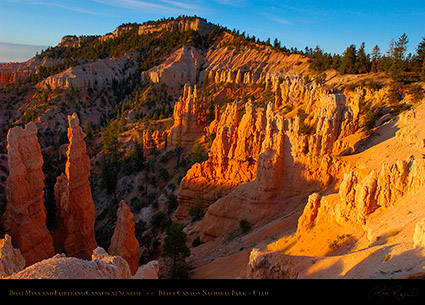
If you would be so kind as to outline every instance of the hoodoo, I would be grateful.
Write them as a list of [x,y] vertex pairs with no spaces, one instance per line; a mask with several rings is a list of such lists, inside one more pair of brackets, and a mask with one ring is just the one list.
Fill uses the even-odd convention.
[[115,255],[123,257],[127,262],[130,266],[131,274],[135,274],[137,270],[139,265],[138,263],[139,243],[135,236],[135,227],[132,213],[127,205],[124,201],[121,201],[117,212],[117,221],[114,232],[108,252],[111,255]]
[[30,123],[23,128],[18,126],[10,129],[7,137],[8,147],[8,159],[9,175],[7,179],[6,192],[7,203],[6,212],[6,228],[12,239],[14,247],[20,249],[28,266],[43,259],[48,258],[54,255],[54,251],[52,238],[46,226],[46,210],[44,206],[44,174],[42,170],[43,163],[43,159],[37,137],[37,128],[34,123]]
[[57,206],[58,229],[55,242],[58,253],[64,250],[67,255],[85,259],[89,259],[93,251],[97,246],[94,233],[95,207],[92,197],[89,179],[90,173],[90,160],[86,152],[86,145],[84,141],[85,134],[79,124],[78,116],[74,113],[72,116],[68,116],[69,125],[68,134],[69,144],[67,154],[67,159],[65,173],[58,177],[55,186],[55,198]]

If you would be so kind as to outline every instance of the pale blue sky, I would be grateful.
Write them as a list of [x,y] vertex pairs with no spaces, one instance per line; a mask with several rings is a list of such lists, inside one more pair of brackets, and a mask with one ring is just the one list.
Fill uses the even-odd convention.
[[[34,45],[42,48],[58,45],[62,36],[70,34],[77,35],[102,35],[112,31],[122,23],[133,22],[143,23],[145,21],[181,15],[195,15],[206,18],[210,22],[223,25],[231,29],[235,28],[250,35],[254,35],[262,40],[278,38],[287,48],[296,47],[303,50],[306,45],[313,48],[318,45],[327,52],[342,53],[347,46],[351,44],[358,46],[365,40],[367,52],[371,52],[374,45],[378,44],[384,54],[392,37],[396,40],[403,32],[409,36],[409,52],[414,53],[417,45],[425,33],[425,7],[422,1],[403,0],[353,1],[292,1],[214,0],[161,0],[157,1],[141,0],[39,0],[0,0],[0,62],[12,60],[26,60],[34,55]],[[16,51],[16,44],[31,45],[27,54],[23,55]],[[5,43],[15,45],[11,47],[5,47]],[[22,46],[22,52],[27,50]]]

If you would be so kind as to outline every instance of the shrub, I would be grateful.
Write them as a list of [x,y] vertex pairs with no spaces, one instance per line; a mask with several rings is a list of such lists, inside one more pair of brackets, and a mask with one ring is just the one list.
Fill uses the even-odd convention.
[[194,205],[190,207],[188,212],[189,216],[191,216],[193,221],[201,219],[204,216],[205,212],[202,206],[202,200],[201,195],[199,189],[196,197]]
[[192,245],[192,247],[196,247],[202,244],[201,240],[200,242],[200,237],[198,236],[193,240]]
[[374,128],[377,117],[377,114],[375,110],[371,108],[366,114],[364,118],[364,128],[366,129],[367,133],[371,133],[369,132]]
[[421,101],[424,97],[424,90],[421,85],[417,84],[413,85],[409,88],[409,94],[412,95],[413,102],[417,103],[417,102]]
[[191,216],[193,221],[201,219],[204,214],[204,211],[202,207],[201,203],[197,202],[199,203],[195,203],[195,205],[191,206],[188,211],[189,216]]
[[243,234],[247,233],[251,228],[251,224],[245,219],[244,219],[240,221],[239,226],[242,233]]

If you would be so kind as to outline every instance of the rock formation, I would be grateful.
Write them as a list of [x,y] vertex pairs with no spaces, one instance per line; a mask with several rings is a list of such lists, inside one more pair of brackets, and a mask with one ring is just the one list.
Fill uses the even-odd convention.
[[182,181],[178,195],[179,205],[175,215],[179,219],[187,218],[187,212],[190,206],[194,204],[194,200],[199,192],[205,207],[219,198],[219,197],[227,194],[238,185],[244,183],[254,180],[256,176],[256,162],[259,157],[263,141],[266,136],[266,115],[263,108],[256,109],[249,101],[245,106],[245,113],[240,121],[237,103],[229,104],[221,115],[216,128],[216,136],[212,144],[208,160],[200,164],[195,164],[187,173]]
[[10,235],[6,234],[3,239],[0,240],[0,278],[5,277],[22,270],[25,268],[25,259],[22,255],[20,250],[13,248]]
[[[372,170],[364,178],[360,178],[361,174],[352,170],[344,175],[343,181],[340,183],[338,194],[333,194],[321,197],[317,194],[310,195],[308,202],[298,223],[297,235],[308,230],[314,225],[315,221],[324,221],[324,219],[331,219],[341,225],[352,223],[362,225],[366,224],[367,216],[371,214],[377,209],[381,207],[387,208],[391,206],[409,192],[414,191],[425,184],[425,178],[421,174],[425,169],[425,161],[421,160],[409,159],[408,161],[404,160],[400,160],[393,164],[384,163],[379,171]],[[420,222],[418,225],[418,233],[414,235],[420,236]],[[414,237],[420,245],[420,237]]]
[[142,73],[142,79],[146,79],[147,75],[152,83],[164,83],[173,88],[181,88],[179,86],[187,83],[192,84],[196,84],[201,66],[203,62],[203,55],[201,51],[192,47],[184,46],[169,56],[162,64]]
[[7,205],[5,215],[6,218],[5,223],[7,231],[13,239],[13,245],[20,250],[25,259],[27,266],[46,258],[51,257],[54,253],[52,238],[46,226],[46,211],[44,205],[44,175],[42,171],[43,160],[39,144],[37,138],[37,129],[34,123],[29,123],[24,129],[20,127],[15,127],[9,130],[7,139],[8,143],[8,161],[9,175],[7,179],[6,191]]
[[292,265],[289,259],[284,263],[279,259],[280,253],[265,253],[260,251],[256,247],[250,251],[249,262],[247,268],[247,278],[252,279],[298,279],[298,273],[294,269],[293,263]]
[[205,125],[206,115],[205,109],[201,105],[197,92],[196,85],[193,88],[185,83],[183,95],[180,97],[179,101],[175,104],[173,113],[174,123],[170,130],[170,132],[167,141],[168,145],[192,146],[196,140],[202,136]]
[[[244,137],[238,138],[237,143],[241,143],[245,144],[244,140],[251,138],[250,145],[253,145],[249,151],[256,152],[259,154],[255,159],[249,156],[258,163],[254,165],[255,173],[252,181],[241,185],[232,191],[225,197],[221,198],[209,207],[200,227],[201,239],[205,241],[217,236],[235,229],[241,220],[246,220],[251,223],[255,223],[269,216],[265,215],[269,213],[273,214],[273,200],[270,200],[281,186],[283,169],[284,143],[284,122],[282,117],[278,114],[273,114],[273,105],[271,102],[267,108],[266,113],[262,112],[261,120],[255,121],[263,124],[253,124],[256,128],[257,133],[261,131],[262,136],[258,137],[259,141],[252,141],[253,136],[255,140],[256,132],[247,133]],[[255,145],[258,149],[254,149]]]
[[136,274],[131,278],[135,279],[158,279],[159,269],[159,264],[157,260],[155,260],[149,262],[145,265],[139,267]]
[[58,177],[55,186],[55,198],[57,206],[57,216],[58,230],[55,235],[55,246],[58,253],[64,251],[68,256],[73,256],[85,259],[89,258],[93,250],[97,247],[94,232],[95,209],[92,197],[89,179],[90,173],[90,160],[86,152],[86,145],[84,141],[85,134],[79,124],[79,120],[75,112],[72,116],[68,116],[69,125],[68,134],[69,143],[67,154],[67,160],[65,169],[65,173]]
[[[49,87],[53,89],[56,88],[67,88],[71,87],[78,88],[82,88],[103,86],[106,84],[112,84],[112,79],[122,80],[135,71],[135,67],[129,64],[130,58],[133,54],[128,54],[122,57],[110,59],[98,59],[92,62],[71,67],[59,73],[51,75],[40,82],[38,86],[46,88]],[[115,71],[121,71],[120,75]]]
[[[237,228],[237,224],[244,218],[254,224],[271,215],[274,203],[282,202],[287,198],[304,193],[308,190],[313,191],[325,188],[332,180],[341,175],[341,164],[333,156],[335,152],[335,144],[340,137],[357,128],[353,120],[351,109],[346,103],[346,97],[342,94],[319,91],[311,94],[311,98],[306,105],[311,114],[309,122],[304,123],[310,126],[311,132],[305,134],[301,133],[301,118],[297,117],[284,120],[282,116],[273,112],[276,107],[273,103],[269,103],[266,112],[259,116],[258,120],[249,119],[248,127],[241,128],[242,124],[236,125],[238,132],[233,142],[227,138],[218,138],[219,132],[214,142],[219,148],[224,143],[234,143],[235,147],[241,147],[240,156],[250,158],[251,164],[250,170],[242,167],[230,167],[230,159],[220,163],[227,166],[220,166],[219,162],[212,163],[214,158],[212,146],[209,160],[200,165],[193,166],[182,181],[179,193],[179,209],[190,206],[189,199],[194,193],[196,187],[201,190],[201,197],[204,193],[201,185],[207,181],[199,178],[210,172],[208,186],[215,184],[218,177],[223,176],[223,172],[230,177],[236,177],[241,170],[245,173],[256,172],[248,179],[228,179],[234,182],[229,195],[217,201],[209,207],[201,225],[201,235],[207,240],[229,230]],[[248,139],[248,143],[256,143],[248,147],[243,145],[244,139]],[[210,171],[204,164],[212,164],[217,166],[210,166]],[[241,133],[241,129],[248,131],[245,136]],[[244,151],[254,152],[249,157]],[[237,160],[236,154],[227,154]],[[245,110],[249,117],[250,110]],[[245,107],[250,107],[248,102]],[[176,211],[176,217],[180,215]]]
[[425,247],[425,218],[424,218],[416,224],[413,238],[414,248],[419,247]]
[[58,254],[49,259],[46,259],[31,266],[17,273],[13,274],[8,278],[13,279],[129,279],[131,278],[129,266],[125,260],[118,256],[111,256],[107,254],[103,248],[98,247],[94,250],[90,260],[85,260],[73,257],[67,257],[63,254]]
[[117,221],[108,251],[109,254],[123,257],[126,260],[130,267],[131,273],[135,274],[137,270],[139,265],[138,263],[139,243],[135,236],[135,228],[134,224],[133,215],[130,210],[130,209],[124,201],[121,201],[117,212]]
[[142,136],[143,146],[144,149],[149,149],[153,148],[160,149],[167,146],[167,132],[165,131],[155,130],[151,132],[145,128],[142,132]]

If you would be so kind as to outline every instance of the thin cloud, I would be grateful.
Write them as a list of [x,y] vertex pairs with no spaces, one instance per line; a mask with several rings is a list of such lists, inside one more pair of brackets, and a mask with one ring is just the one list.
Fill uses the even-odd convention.
[[32,4],[36,5],[40,5],[44,6],[61,8],[64,9],[80,13],[88,14],[97,16],[101,15],[100,13],[92,10],[90,10],[75,6],[66,5],[54,2],[32,2]]
[[293,23],[285,19],[277,17],[272,17],[271,20],[272,20],[279,23],[289,25],[293,25]]
[[275,22],[287,25],[294,25],[294,23],[286,19],[279,17],[277,17],[267,12],[263,12],[262,15],[268,19]]
[[229,5],[235,7],[243,7],[247,6],[247,1],[245,0],[215,0],[216,3],[223,5]]
[[190,10],[199,10],[200,8],[184,2],[173,1],[167,0],[162,0],[162,2],[169,4],[173,6],[182,8]]
[[101,4],[123,8],[137,10],[144,10],[157,12],[178,13],[183,13],[183,11],[195,12],[199,11],[203,8],[198,7],[182,1],[162,0],[157,3],[152,3],[144,1],[136,0],[92,0]]

